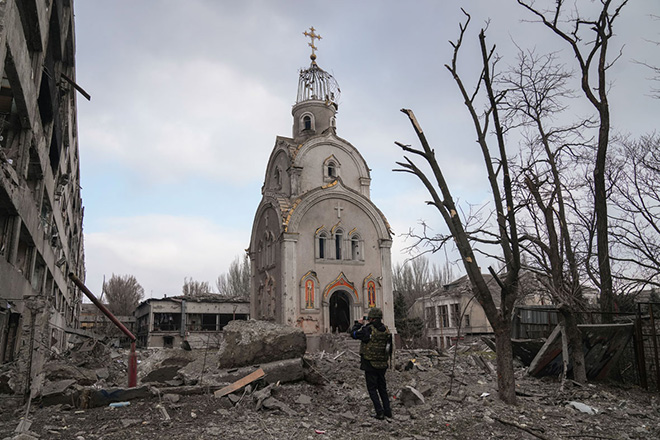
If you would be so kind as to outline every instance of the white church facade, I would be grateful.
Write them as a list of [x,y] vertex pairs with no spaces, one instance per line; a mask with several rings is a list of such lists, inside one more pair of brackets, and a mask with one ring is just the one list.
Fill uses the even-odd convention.
[[[256,212],[248,251],[252,270],[251,317],[299,327],[309,336],[333,332],[344,332],[373,307],[382,308],[386,325],[394,329],[391,259],[392,236],[386,218],[370,200],[370,171],[365,160],[353,145],[336,135],[335,119],[338,108],[339,89],[334,78],[316,64],[316,55],[312,52],[310,67],[300,72],[297,98],[293,110],[293,137],[278,136],[267,165],[261,200]],[[304,34],[312,38],[312,51],[314,39],[319,37],[312,30]]]

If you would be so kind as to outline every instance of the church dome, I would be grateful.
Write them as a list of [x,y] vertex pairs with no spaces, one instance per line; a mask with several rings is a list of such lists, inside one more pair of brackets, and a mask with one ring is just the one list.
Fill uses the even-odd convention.
[[311,57],[312,61],[309,68],[300,71],[297,97],[296,104],[312,100],[318,100],[334,104],[337,108],[340,94],[340,90],[337,82],[332,75],[320,68],[315,60],[316,55],[312,54]]
[[323,101],[327,104],[334,104],[334,108],[338,108],[338,103],[340,92],[338,84],[332,75],[320,68],[316,62],[316,56],[315,52],[317,48],[314,43],[314,40],[319,40],[323,37],[315,33],[315,28],[311,27],[309,32],[306,31],[302,34],[311,39],[311,43],[308,43],[312,50],[310,57],[312,61],[309,68],[300,71],[296,105],[306,101]]
[[294,118],[293,131],[293,138],[300,140],[306,139],[335,129],[335,115],[337,111],[340,92],[339,86],[333,76],[319,67],[316,60],[314,40],[322,37],[315,33],[315,29],[311,27],[309,32],[305,31],[303,34],[311,39],[309,45],[312,49],[311,62],[309,68],[300,71],[296,103],[293,107],[292,114]]

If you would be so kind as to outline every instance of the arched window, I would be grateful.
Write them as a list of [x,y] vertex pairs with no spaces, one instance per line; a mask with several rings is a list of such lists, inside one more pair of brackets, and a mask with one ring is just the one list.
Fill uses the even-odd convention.
[[326,258],[326,256],[327,248],[326,250],[327,234],[323,232],[319,234],[318,239],[318,247],[319,251],[318,254],[318,258],[322,259]]
[[325,183],[329,183],[335,180],[340,177],[341,171],[341,164],[335,156],[331,155],[324,160],[322,169],[323,177]]
[[312,121],[310,116],[309,115],[305,115],[303,118],[303,130],[311,130],[312,128]]
[[359,235],[353,235],[351,238],[351,259],[354,260],[360,260],[361,258],[360,239]]
[[328,177],[333,178],[337,177],[336,176],[336,165],[333,161],[329,161],[327,167],[327,173]]
[[337,260],[341,260],[342,258],[343,231],[339,229],[335,232],[335,256]]

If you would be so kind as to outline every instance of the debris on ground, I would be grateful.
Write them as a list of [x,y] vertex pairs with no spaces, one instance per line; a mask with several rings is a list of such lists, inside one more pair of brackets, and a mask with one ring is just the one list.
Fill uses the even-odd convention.
[[[445,439],[660,439],[660,395],[627,384],[592,382],[583,385],[568,381],[562,390],[558,379],[531,377],[523,366],[515,369],[518,406],[505,405],[497,397],[497,379],[485,365],[496,363],[494,354],[484,343],[462,344],[444,352],[433,350],[397,350],[393,368],[387,372],[388,388],[392,397],[393,419],[380,420],[372,419],[373,407],[368,396],[355,347],[347,335],[334,335],[336,352],[306,353],[300,361],[305,371],[299,380],[279,383],[270,379],[264,363],[222,370],[218,365],[218,351],[193,350],[186,353],[178,349],[146,350],[139,353],[142,379],[153,371],[170,365],[186,363],[166,379],[164,375],[155,382],[139,384],[144,396],[118,401],[131,401],[128,407],[81,407],[79,402],[65,402],[45,407],[36,398],[28,411],[22,406],[0,412],[0,439],[18,439],[17,427],[23,418],[31,422],[21,438],[77,440],[167,437],[172,440],[269,438],[303,439],[321,436],[334,439],[398,438],[402,440]],[[265,375],[219,398],[214,397],[214,392],[247,376],[262,367]],[[61,375],[51,376],[57,380],[72,380]],[[124,381],[112,379],[112,385]]]

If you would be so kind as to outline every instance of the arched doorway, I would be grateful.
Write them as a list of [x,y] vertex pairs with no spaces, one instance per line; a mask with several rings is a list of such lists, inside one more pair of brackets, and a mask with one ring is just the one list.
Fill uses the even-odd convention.
[[329,305],[329,315],[330,325],[332,333],[339,332],[347,332],[350,327],[350,298],[346,291],[340,290],[333,293],[330,298]]

